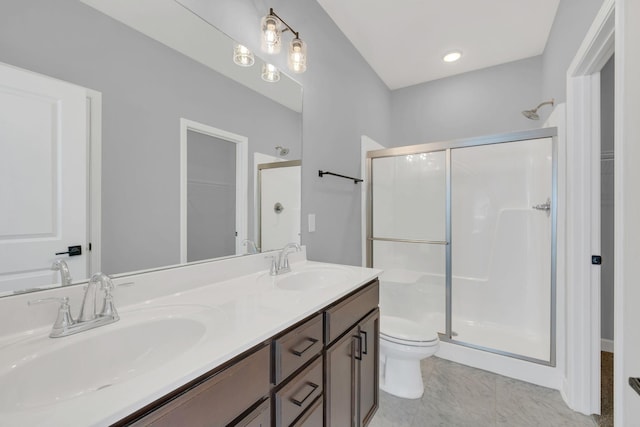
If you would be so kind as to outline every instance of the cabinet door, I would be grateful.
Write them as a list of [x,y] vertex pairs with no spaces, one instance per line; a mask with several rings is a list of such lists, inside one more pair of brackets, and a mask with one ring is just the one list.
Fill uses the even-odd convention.
[[326,427],[354,427],[356,420],[356,361],[355,356],[360,338],[357,324],[341,338],[327,349],[325,360],[326,365],[325,388],[326,395],[325,418]]
[[366,426],[374,415],[378,407],[379,386],[378,388],[379,372],[379,328],[380,316],[379,309],[377,309],[359,323],[359,332],[362,341],[361,358],[358,364],[359,365],[358,412],[359,426]]

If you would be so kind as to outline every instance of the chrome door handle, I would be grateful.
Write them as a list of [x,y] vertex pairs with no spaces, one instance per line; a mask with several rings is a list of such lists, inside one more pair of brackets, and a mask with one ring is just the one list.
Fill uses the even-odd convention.
[[542,204],[533,205],[532,208],[533,209],[537,210],[546,211],[548,216],[550,215],[551,206],[551,202],[550,198],[547,198],[546,202]]

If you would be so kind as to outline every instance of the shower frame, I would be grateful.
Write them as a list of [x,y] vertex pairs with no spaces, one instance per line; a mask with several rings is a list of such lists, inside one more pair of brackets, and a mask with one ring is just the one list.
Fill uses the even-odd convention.
[[[556,286],[557,231],[558,143],[556,126],[538,129],[493,135],[391,148],[371,151],[367,153],[366,166],[367,203],[366,228],[366,267],[373,267],[373,241],[380,241],[445,245],[446,262],[445,267],[445,333],[438,333],[441,341],[551,367],[556,367],[556,333],[557,321],[556,316],[557,303]],[[551,217],[551,248],[550,289],[551,293],[550,322],[550,356],[548,361],[465,342],[454,337],[452,329],[452,236],[452,213],[451,150],[462,148],[526,141],[543,138],[552,138],[552,182],[550,219]],[[440,241],[382,238],[373,238],[373,198],[372,165],[373,159],[445,151],[445,241]]]

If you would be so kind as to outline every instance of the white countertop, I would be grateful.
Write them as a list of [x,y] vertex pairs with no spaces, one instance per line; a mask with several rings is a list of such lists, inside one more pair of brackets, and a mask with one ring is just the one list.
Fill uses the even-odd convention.
[[[119,327],[123,328],[133,319],[144,315],[147,310],[165,306],[164,313],[188,311],[206,325],[206,330],[195,346],[184,352],[173,349],[175,354],[170,361],[144,373],[129,372],[131,377],[103,388],[57,402],[19,410],[2,403],[2,393],[12,393],[15,384],[0,384],[0,426],[108,426],[280,332],[367,283],[380,274],[380,270],[348,266],[338,266],[348,272],[350,279],[331,286],[314,289],[298,290],[280,289],[274,285],[274,280],[265,270],[189,289],[119,308],[121,321],[65,338],[48,339],[49,326],[10,336],[0,339],[0,367],[8,362],[4,356],[11,353],[11,347],[29,340],[29,346],[38,350],[30,354],[34,357],[52,347],[66,345],[75,340],[86,340],[111,330],[115,334]],[[292,270],[329,266],[334,265],[305,261],[292,263]],[[99,372],[103,367],[88,360],[79,372]],[[74,372],[62,373],[73,379]],[[34,378],[33,387],[38,387],[38,379]],[[217,266],[224,269],[224,260]]]

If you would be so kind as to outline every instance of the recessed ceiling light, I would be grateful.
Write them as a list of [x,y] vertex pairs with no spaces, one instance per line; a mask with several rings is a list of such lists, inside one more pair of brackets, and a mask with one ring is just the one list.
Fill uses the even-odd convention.
[[443,61],[448,62],[454,62],[460,59],[462,55],[463,54],[459,51],[453,51],[448,53],[443,56]]

